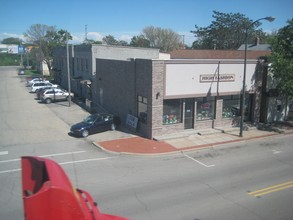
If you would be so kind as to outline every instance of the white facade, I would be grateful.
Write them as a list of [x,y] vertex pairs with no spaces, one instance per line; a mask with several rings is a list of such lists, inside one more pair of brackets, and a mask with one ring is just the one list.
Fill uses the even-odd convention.
[[[166,63],[165,90],[164,98],[183,97],[183,98],[190,97],[199,97],[208,94],[238,94],[242,91],[243,79],[243,63],[235,61],[216,62],[216,61],[207,63],[207,60],[203,61],[198,61],[197,59],[196,63],[185,63],[181,60],[181,64],[173,63]],[[255,82],[255,71],[257,63],[256,61],[247,63],[246,76],[246,91],[253,91]]]

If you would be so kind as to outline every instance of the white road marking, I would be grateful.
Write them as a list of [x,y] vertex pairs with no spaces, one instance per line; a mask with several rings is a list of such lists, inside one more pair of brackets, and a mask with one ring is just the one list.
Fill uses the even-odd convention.
[[55,154],[43,155],[38,157],[43,157],[41,158],[46,157],[61,156],[65,155],[74,154],[84,153],[87,151],[77,151],[73,152],[68,152]]
[[274,154],[278,154],[282,152],[283,151],[273,150],[272,149],[273,153]]
[[20,161],[19,157],[18,159],[13,159],[0,161],[0,163],[5,163],[9,162]]
[[[84,153],[87,151],[77,151],[73,152],[68,152],[55,154],[43,155],[37,157],[40,157],[44,158],[47,157],[60,156],[74,154]],[[17,159],[13,159],[0,161],[0,163],[4,163],[11,162],[19,161],[22,159],[18,158]]]
[[8,151],[0,151],[0,156],[3,155],[7,155],[8,153]]
[[12,170],[8,170],[0,171],[0,174],[9,173],[11,173],[21,171],[21,169],[10,169]]
[[213,167],[216,165],[207,165],[199,161],[194,158],[187,155],[183,153],[184,156],[194,161],[203,166],[208,168]]
[[[105,160],[119,157],[117,156],[113,157],[111,157],[97,158],[88,159],[80,160],[73,161],[63,162],[57,163],[60,165],[65,165],[70,164],[81,163],[95,161]],[[12,170],[8,170],[0,171],[0,174],[9,173],[18,172],[22,170],[20,169],[10,169]]]
[[79,160],[66,162],[62,162],[58,164],[60,165],[65,165],[70,164],[81,163],[86,162],[97,161],[110,159],[115,158],[117,158],[117,156],[113,157],[112,157],[96,158],[89,159]]

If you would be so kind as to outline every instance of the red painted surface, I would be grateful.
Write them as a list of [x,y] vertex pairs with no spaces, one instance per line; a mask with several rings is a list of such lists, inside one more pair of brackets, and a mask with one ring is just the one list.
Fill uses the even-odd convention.
[[21,164],[22,162],[22,186],[24,210],[25,220],[95,220],[122,220],[126,218],[104,214],[101,213],[89,193],[79,189],[75,189],[64,171],[60,166],[60,165],[53,161],[48,159],[36,157],[22,157]]
[[108,141],[101,142],[97,142],[97,144],[106,150],[112,151],[115,152],[120,152],[120,153],[124,152],[140,154],[154,154],[167,153],[177,151],[177,149],[171,145],[167,143],[163,142],[160,142],[140,137],[130,137],[132,138],[127,138]]

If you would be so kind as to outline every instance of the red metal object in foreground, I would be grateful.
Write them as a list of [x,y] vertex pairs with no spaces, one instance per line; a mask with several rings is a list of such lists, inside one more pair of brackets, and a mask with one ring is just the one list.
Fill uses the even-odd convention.
[[25,220],[126,220],[126,218],[104,214],[101,213],[90,195],[85,191],[74,188],[66,174],[59,164],[49,159],[28,156],[21,158],[22,168],[22,185]]

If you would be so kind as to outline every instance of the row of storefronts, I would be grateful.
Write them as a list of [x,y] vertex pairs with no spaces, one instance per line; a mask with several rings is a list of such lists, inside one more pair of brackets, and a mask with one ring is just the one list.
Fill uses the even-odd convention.
[[[115,47],[111,47],[111,53],[116,53],[114,60],[108,52],[107,57],[85,55],[77,57],[78,46],[71,55],[73,60],[89,57],[87,78],[82,72],[78,75],[76,74],[77,68],[76,63],[72,65],[71,78],[72,83],[78,76],[82,82],[90,82],[86,88],[88,92],[86,97],[92,104],[92,108],[103,109],[120,116],[125,125],[131,124],[133,129],[147,138],[155,138],[162,135],[190,129],[198,130],[212,128],[219,128],[239,125],[240,106],[243,78],[243,51],[220,51],[206,50],[202,51],[196,50],[191,51],[183,50],[179,53],[193,53],[193,57],[182,59],[177,55],[171,60],[166,54],[163,58],[155,51],[135,51],[131,54],[125,55],[118,59]],[[245,121],[253,123],[262,120],[261,114],[267,104],[263,89],[263,76],[267,74],[268,68],[263,56],[267,55],[268,51],[249,51],[247,58],[245,101]],[[64,75],[66,69],[56,66],[59,71],[59,78],[66,82]],[[56,54],[56,59],[61,59],[62,53]],[[92,54],[93,48],[89,49],[88,54]],[[97,44],[94,49],[99,50]],[[131,47],[126,49],[131,52]]]

